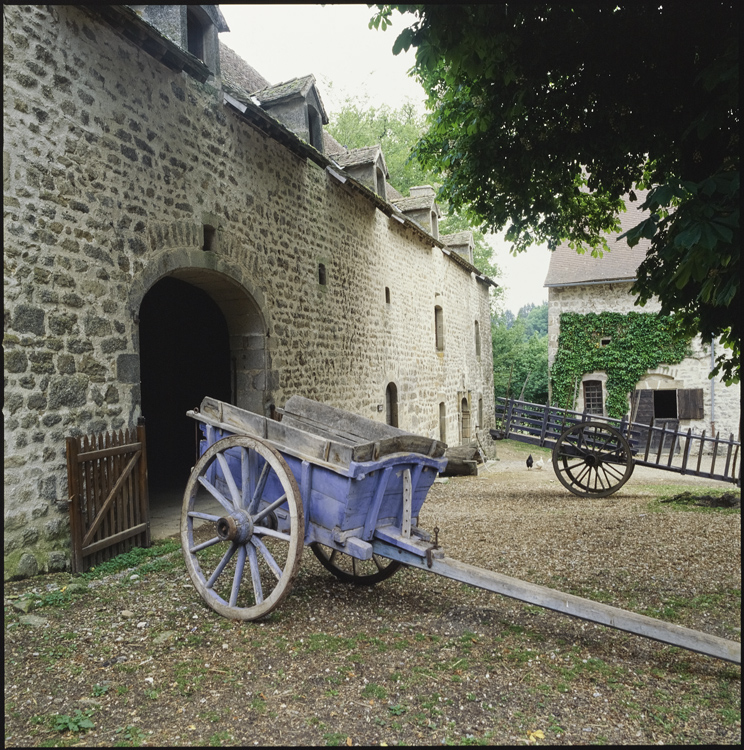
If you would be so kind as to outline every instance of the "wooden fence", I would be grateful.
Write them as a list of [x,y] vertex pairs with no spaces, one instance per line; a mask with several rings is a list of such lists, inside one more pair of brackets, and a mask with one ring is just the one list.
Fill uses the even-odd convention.
[[145,429],[143,422],[134,429],[79,437],[68,437],[66,442],[69,497],[68,501],[73,550],[72,570],[78,573],[135,547],[150,545],[149,507],[147,475]]
[[741,485],[740,440],[735,440],[733,434],[729,436],[698,434],[689,429],[685,431],[669,425],[665,419],[658,424],[654,421],[650,425],[630,421],[628,416],[618,419],[512,399],[498,398],[496,408],[496,429],[491,431],[492,435],[552,449],[563,431],[576,424],[591,421],[609,424],[625,436],[631,446],[634,464],[673,472],[711,478]]

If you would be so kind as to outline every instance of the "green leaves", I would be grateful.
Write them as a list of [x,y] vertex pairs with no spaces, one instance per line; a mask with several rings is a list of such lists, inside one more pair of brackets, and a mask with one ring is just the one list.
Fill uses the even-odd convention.
[[633,312],[626,314],[607,312],[590,314],[563,313],[560,317],[560,330],[557,355],[551,371],[553,404],[572,407],[576,384],[587,372],[604,371],[608,376],[606,385],[608,396],[606,406],[608,416],[619,418],[628,412],[628,396],[646,372],[663,364],[678,364],[689,352],[689,342],[672,317],[654,314]]
[[[702,14],[697,6],[632,4],[608,12],[602,4],[537,4],[378,6],[416,12],[416,23],[396,40],[397,50],[413,46],[417,52],[415,74],[429,94],[429,128],[415,149],[416,159],[442,179],[442,197],[457,211],[468,211],[493,232],[505,229],[515,252],[535,243],[566,244],[599,257],[606,250],[605,235],[614,231],[624,197],[636,186],[650,191],[642,207],[650,216],[623,236],[631,245],[650,240],[650,249],[633,290],[640,303],[658,297],[665,314],[678,314],[690,336],[697,324],[706,342],[719,334],[732,343],[730,361],[719,360],[726,378],[739,370],[739,188],[738,19],[734,4],[710,3]],[[628,61],[628,49],[633,49],[632,65]]]

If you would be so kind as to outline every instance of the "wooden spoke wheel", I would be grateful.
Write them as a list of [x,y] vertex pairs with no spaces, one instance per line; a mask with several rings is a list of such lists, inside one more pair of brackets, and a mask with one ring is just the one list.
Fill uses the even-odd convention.
[[181,541],[187,569],[195,586],[208,605],[223,616],[233,619],[254,620],[265,616],[276,608],[289,591],[299,570],[304,538],[304,515],[298,485],[291,471],[278,451],[259,440],[246,436],[230,436],[209,446],[194,468],[185,489],[181,520]]
[[631,450],[626,439],[614,428],[600,422],[587,422],[572,426],[562,433],[552,452],[553,465],[558,479],[569,491],[578,496],[607,497],[622,487],[630,477],[634,468]]
[[316,542],[310,545],[313,552],[323,566],[342,582],[360,585],[372,585],[380,582],[392,576],[404,564],[374,554],[370,560],[363,561]]

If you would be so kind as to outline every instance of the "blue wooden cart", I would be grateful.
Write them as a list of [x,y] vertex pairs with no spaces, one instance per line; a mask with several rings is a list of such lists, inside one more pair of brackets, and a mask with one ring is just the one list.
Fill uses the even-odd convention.
[[256,620],[273,611],[290,591],[299,569],[304,545],[309,546],[322,565],[341,581],[369,585],[385,580],[404,564],[540,606],[734,662],[740,663],[740,644],[472,566],[446,557],[438,542],[438,528],[433,537],[418,526],[419,513],[433,481],[446,464],[445,444],[294,395],[287,402],[280,422],[208,397],[188,415],[198,421],[202,434],[198,458],[185,489],[180,538],[189,575],[201,596],[212,609],[231,619]]

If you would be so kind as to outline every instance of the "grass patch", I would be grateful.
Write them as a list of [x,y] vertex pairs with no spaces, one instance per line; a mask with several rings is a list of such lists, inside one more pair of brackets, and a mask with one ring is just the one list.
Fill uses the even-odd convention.
[[147,569],[140,572],[158,571],[174,567],[179,563],[169,560],[156,559],[172,553],[179,552],[181,548],[180,543],[172,539],[165,539],[154,542],[150,548],[135,548],[100,564],[83,573],[80,577],[87,580],[97,579],[133,568],[142,566]]

